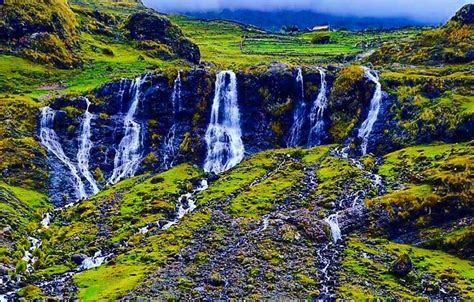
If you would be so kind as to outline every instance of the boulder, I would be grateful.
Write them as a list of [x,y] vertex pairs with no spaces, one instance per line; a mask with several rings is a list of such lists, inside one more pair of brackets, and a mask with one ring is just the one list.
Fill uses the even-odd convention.
[[[198,46],[185,37],[180,28],[171,22],[168,18],[154,13],[146,12],[141,12],[131,15],[125,27],[129,32],[129,37],[135,40],[142,41],[142,47],[149,47],[153,46],[153,41],[166,45],[175,55],[196,64],[200,62],[200,52]],[[160,56],[163,54],[165,48],[156,46],[158,50],[159,54],[154,54]]]
[[82,264],[82,262],[88,257],[84,254],[74,254],[71,258],[72,261],[78,265]]
[[398,259],[391,265],[390,272],[393,274],[399,277],[404,277],[408,275],[411,271],[413,269],[413,265],[411,260],[408,254],[403,254],[398,257]]

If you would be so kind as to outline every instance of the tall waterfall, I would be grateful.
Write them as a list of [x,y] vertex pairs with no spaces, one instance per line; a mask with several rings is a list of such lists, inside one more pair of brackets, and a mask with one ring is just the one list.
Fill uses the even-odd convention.
[[302,69],[298,67],[298,71],[296,79],[297,85],[299,89],[299,94],[296,100],[296,106],[293,112],[293,124],[290,131],[287,143],[287,147],[292,147],[300,145],[301,141],[301,133],[303,125],[305,118],[306,105],[304,101],[304,82],[303,78]]
[[40,134],[40,139],[42,144],[49,152],[55,156],[67,167],[70,172],[71,179],[75,190],[77,199],[83,199],[87,197],[87,195],[84,184],[82,181],[78,171],[76,167],[66,155],[59,141],[59,139],[56,133],[53,129],[54,121],[56,112],[49,107],[41,107]]
[[128,111],[125,117],[123,126],[125,130],[125,132],[116,152],[114,160],[114,167],[112,175],[109,179],[109,184],[114,184],[124,178],[133,176],[136,172],[138,168],[142,158],[143,144],[141,134],[142,128],[139,122],[134,119],[140,101],[141,93],[141,87],[147,78],[147,74],[145,76],[136,78],[133,82],[130,89],[131,89],[130,94],[134,95]]
[[87,106],[86,111],[84,114],[83,119],[81,125],[81,131],[79,139],[79,144],[77,156],[78,168],[81,173],[90,185],[93,194],[97,194],[99,191],[98,185],[89,169],[89,165],[90,151],[92,147],[91,136],[91,122],[94,115],[89,112],[90,102],[87,98],[81,98],[86,102]]
[[327,98],[327,90],[326,73],[323,68],[318,68],[320,74],[321,80],[320,90],[316,99],[311,109],[310,116],[310,130],[308,138],[308,146],[320,145],[322,141],[324,133],[324,112],[327,106],[328,99]]
[[179,70],[177,77],[174,82],[172,97],[171,102],[172,100],[173,114],[173,123],[168,132],[165,138],[164,145],[164,150],[163,161],[166,167],[169,168],[173,166],[173,157],[177,154],[176,137],[176,131],[178,126],[176,122],[177,118],[177,115],[179,112],[181,104],[181,89],[182,85],[181,78],[181,73]]
[[366,67],[364,67],[365,76],[371,81],[376,84],[376,89],[370,103],[370,109],[367,118],[363,123],[359,129],[358,137],[362,139],[361,150],[364,155],[366,154],[370,135],[373,129],[373,126],[377,119],[380,109],[382,97],[382,90],[378,74]]
[[215,85],[215,94],[212,106],[210,123],[206,132],[205,137],[207,145],[207,155],[204,164],[204,168],[205,172],[221,173],[237,165],[244,158],[244,146],[241,138],[240,115],[238,104],[237,85],[237,81],[235,73],[231,71],[222,71],[218,73]]

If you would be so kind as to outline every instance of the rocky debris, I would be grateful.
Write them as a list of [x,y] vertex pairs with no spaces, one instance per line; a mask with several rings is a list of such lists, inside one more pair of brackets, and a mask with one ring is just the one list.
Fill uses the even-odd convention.
[[301,209],[289,213],[290,217],[285,217],[288,222],[296,226],[308,239],[316,241],[323,241],[327,240],[326,232],[325,231],[326,225],[320,220],[314,218],[314,214],[309,212],[309,210],[305,209]]
[[[129,33],[130,38],[141,41],[144,49],[159,51],[159,56],[166,56],[166,52],[172,59],[173,54],[196,64],[200,63],[200,52],[198,46],[185,37],[179,27],[173,24],[164,16],[149,12],[139,12],[130,16],[128,22],[125,26]],[[154,42],[158,42],[165,45],[165,47],[152,43]]]
[[408,254],[403,254],[398,257],[398,259],[391,265],[390,270],[390,272],[395,275],[399,277],[404,277],[408,275],[411,271],[413,269],[413,265],[411,259]]

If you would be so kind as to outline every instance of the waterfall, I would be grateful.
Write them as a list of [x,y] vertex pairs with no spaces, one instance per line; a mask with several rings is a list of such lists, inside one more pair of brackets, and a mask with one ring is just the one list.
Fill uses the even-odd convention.
[[40,139],[42,144],[49,152],[57,157],[68,169],[71,175],[71,179],[75,190],[77,199],[83,199],[87,197],[87,192],[86,194],[85,188],[78,171],[75,166],[71,161],[66,155],[59,141],[59,139],[56,133],[53,129],[55,115],[55,111],[49,107],[41,107],[40,134]]
[[139,122],[135,121],[134,117],[136,113],[140,100],[141,94],[141,87],[147,78],[148,75],[136,78],[133,82],[130,89],[131,90],[130,94],[134,95],[128,111],[124,119],[123,125],[125,132],[116,152],[114,160],[114,167],[112,175],[109,180],[109,184],[114,184],[124,178],[133,176],[136,172],[142,159],[142,154],[143,144],[141,134],[142,128]]
[[204,169],[206,172],[221,173],[237,165],[244,158],[244,146],[241,138],[240,115],[238,104],[237,85],[237,81],[235,73],[231,71],[222,71],[218,73],[215,85],[216,89],[211,111],[211,116],[210,123],[206,132],[205,137],[207,145],[207,155],[204,164]]
[[308,138],[308,146],[320,145],[322,141],[324,133],[324,112],[327,106],[328,99],[327,98],[327,90],[326,73],[324,69],[318,68],[320,74],[321,80],[320,90],[316,99],[311,109],[310,118],[310,132]]
[[358,133],[358,137],[362,139],[361,150],[363,155],[366,155],[370,135],[373,129],[373,126],[377,119],[380,109],[382,97],[382,90],[378,75],[376,72],[372,72],[368,67],[364,67],[365,76],[371,81],[376,84],[376,89],[370,103],[370,109],[367,118],[363,123],[360,128]]
[[91,187],[93,194],[98,194],[99,190],[97,183],[91,173],[89,169],[89,163],[90,151],[92,147],[91,136],[91,121],[94,115],[89,112],[90,102],[87,98],[83,98],[86,102],[87,106],[86,111],[83,118],[81,126],[81,131],[79,139],[79,146],[77,156],[78,168],[81,173],[89,183]]
[[342,239],[341,232],[338,221],[338,214],[333,214],[329,216],[324,220],[330,226],[332,238],[333,238],[333,242],[335,242],[336,244],[337,241]]
[[287,143],[287,147],[292,147],[300,145],[301,141],[301,133],[305,117],[306,106],[304,100],[304,82],[303,78],[302,69],[298,67],[298,74],[297,72],[296,82],[299,89],[299,95],[297,96],[295,108],[293,112],[293,124],[291,128]]
[[173,162],[172,158],[176,155],[177,151],[176,144],[176,131],[178,126],[176,122],[177,118],[177,114],[179,113],[181,104],[181,89],[182,85],[181,80],[181,71],[179,71],[177,77],[174,82],[172,97],[173,119],[173,123],[168,132],[165,138],[164,145],[164,150],[163,161],[166,167],[169,168],[173,166]]

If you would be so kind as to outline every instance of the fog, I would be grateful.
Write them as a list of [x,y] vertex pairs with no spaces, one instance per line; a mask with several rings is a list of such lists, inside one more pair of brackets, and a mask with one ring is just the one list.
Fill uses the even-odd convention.
[[143,0],[146,5],[162,12],[194,12],[217,11],[228,9],[234,10],[239,9],[248,9],[264,11],[283,10],[310,10],[323,13],[328,13],[336,15],[352,15],[362,17],[404,17],[420,21],[434,23],[443,22],[450,18],[462,5],[473,2],[466,0]]

